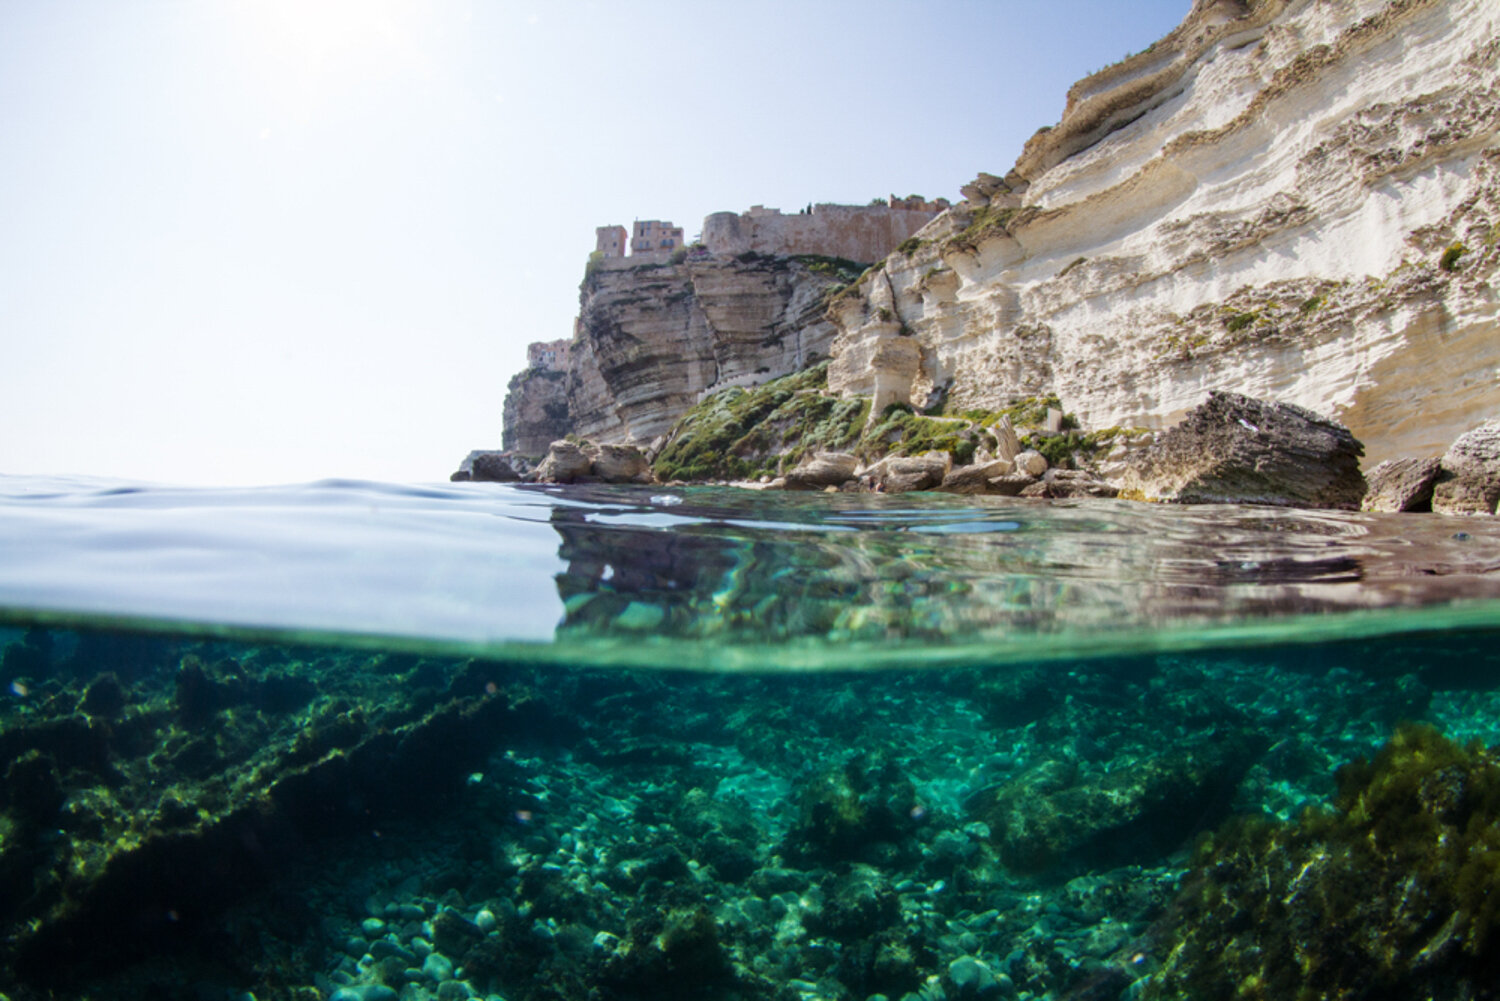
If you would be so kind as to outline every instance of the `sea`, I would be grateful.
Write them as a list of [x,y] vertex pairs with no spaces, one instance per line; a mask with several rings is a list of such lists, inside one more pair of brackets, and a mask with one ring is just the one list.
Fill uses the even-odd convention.
[[1500,526],[1494,518],[939,495],[804,494],[729,488],[327,482],[255,488],[180,487],[79,477],[0,476],[0,999],[254,1001],[882,1001],[1194,999],[1487,999],[1500,997],[1500,685]]

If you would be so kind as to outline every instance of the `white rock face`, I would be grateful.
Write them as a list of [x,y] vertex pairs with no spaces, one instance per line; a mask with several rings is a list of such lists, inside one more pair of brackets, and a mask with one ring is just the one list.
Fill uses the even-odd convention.
[[1014,399],[1055,393],[1086,427],[1169,427],[1216,389],[1290,403],[1337,416],[1365,445],[1368,466],[1401,454],[1437,455],[1462,431],[1500,409],[1500,301],[1494,283],[1500,256],[1500,7],[1494,0],[1348,0],[1332,3],[1285,0],[1199,0],[1183,24],[1155,47],[1074,85],[1060,125],[1035,136],[1007,178],[983,177],[964,191],[968,198],[919,232],[928,242],[909,256],[899,253],[836,303],[831,389],[875,396],[874,414],[894,400],[922,405],[946,388],[951,407],[1002,407]]

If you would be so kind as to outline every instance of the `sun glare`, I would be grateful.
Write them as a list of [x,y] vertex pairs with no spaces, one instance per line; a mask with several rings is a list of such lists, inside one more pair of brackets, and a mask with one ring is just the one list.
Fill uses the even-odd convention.
[[409,67],[414,57],[409,41],[423,8],[416,4],[371,0],[245,0],[236,8],[251,56],[261,67],[272,90],[284,93],[304,107],[338,95],[347,89]]

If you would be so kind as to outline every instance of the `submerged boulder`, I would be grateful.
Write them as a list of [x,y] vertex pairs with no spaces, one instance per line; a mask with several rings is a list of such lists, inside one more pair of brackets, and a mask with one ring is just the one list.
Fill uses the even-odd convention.
[[970,804],[977,818],[988,824],[999,858],[1010,869],[1025,873],[1042,873],[1063,865],[1096,868],[1154,862],[1179,847],[1205,823],[1215,823],[1226,814],[1231,794],[1252,763],[1260,747],[1254,739],[1231,733],[1190,747],[1113,765],[1108,771],[1083,772],[1074,761],[1049,760],[1014,779],[979,795]]
[[1367,474],[1369,488],[1362,504],[1362,510],[1369,512],[1419,512],[1432,510],[1434,488],[1440,472],[1440,460],[1436,458],[1403,457],[1382,462]]
[[1212,392],[1207,401],[1189,413],[1181,423],[1159,436],[1149,448],[1131,456],[1122,479],[1120,495],[1128,499],[1180,503],[1240,503],[1313,508],[1358,509],[1367,486],[1358,464],[1364,448],[1343,425],[1294,405],[1267,402],[1232,393]]
[[1459,436],[1441,459],[1441,468],[1433,491],[1432,510],[1444,514],[1495,514],[1500,503],[1500,421],[1492,420]]

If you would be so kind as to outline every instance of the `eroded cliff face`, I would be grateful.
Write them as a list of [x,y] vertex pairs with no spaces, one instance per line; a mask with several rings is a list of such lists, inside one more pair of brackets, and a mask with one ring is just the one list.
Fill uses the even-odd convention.
[[544,456],[551,442],[567,435],[572,429],[567,393],[567,370],[534,367],[521,372],[510,380],[504,402],[502,444],[503,449],[529,456]]
[[835,329],[825,315],[827,288],[842,279],[834,268],[815,260],[749,254],[732,257],[698,254],[679,262],[644,262],[631,258],[599,262],[586,278],[582,287],[579,335],[573,341],[567,391],[573,432],[598,440],[645,444],[662,434],[708,390],[757,383],[797,371],[826,356]]
[[1171,425],[1215,389],[1282,401],[1338,416],[1366,444],[1368,465],[1399,454],[1439,454],[1459,433],[1500,412],[1500,304],[1494,287],[1500,248],[1500,7],[1491,0],[1351,0],[1340,2],[1198,2],[1182,26],[1149,50],[1074,86],[1062,122],[1034,137],[1006,178],[985,175],[964,190],[966,200],[924,227],[914,253],[892,253],[883,267],[836,300],[831,390],[876,396],[874,413],[895,399],[927,406],[945,394],[949,411],[1055,393],[1086,427]]

